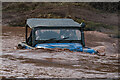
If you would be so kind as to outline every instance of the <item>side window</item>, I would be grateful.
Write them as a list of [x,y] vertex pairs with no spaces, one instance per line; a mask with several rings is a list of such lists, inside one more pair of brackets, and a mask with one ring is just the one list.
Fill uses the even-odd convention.
[[31,47],[32,43],[32,32],[31,30],[30,35],[28,38],[28,45],[30,45]]

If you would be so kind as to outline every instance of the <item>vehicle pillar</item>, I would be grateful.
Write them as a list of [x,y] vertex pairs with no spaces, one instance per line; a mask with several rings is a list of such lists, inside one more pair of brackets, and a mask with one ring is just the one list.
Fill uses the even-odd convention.
[[81,39],[83,47],[85,47],[85,42],[84,33],[84,29],[81,29]]

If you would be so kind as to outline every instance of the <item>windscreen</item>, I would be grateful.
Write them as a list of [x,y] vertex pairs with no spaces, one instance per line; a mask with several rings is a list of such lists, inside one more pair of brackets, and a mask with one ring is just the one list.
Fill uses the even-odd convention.
[[35,36],[36,40],[81,40],[81,34],[80,30],[76,29],[40,29],[35,31]]

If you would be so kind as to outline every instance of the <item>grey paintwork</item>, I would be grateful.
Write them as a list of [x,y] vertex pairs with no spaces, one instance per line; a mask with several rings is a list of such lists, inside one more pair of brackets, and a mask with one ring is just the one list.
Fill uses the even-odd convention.
[[34,18],[29,18],[31,19],[27,19],[27,24],[30,28],[39,27],[81,27],[80,24],[71,19],[48,19]]

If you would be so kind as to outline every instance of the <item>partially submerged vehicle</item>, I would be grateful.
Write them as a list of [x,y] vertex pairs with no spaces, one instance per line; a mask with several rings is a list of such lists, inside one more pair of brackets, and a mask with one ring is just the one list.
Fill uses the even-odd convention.
[[[29,18],[31,19],[27,19],[26,30],[26,42],[22,42],[17,46],[21,46],[22,48],[29,49],[35,49],[33,48],[42,49],[40,48],[47,49],[53,49],[58,48],[63,49],[67,49],[71,51],[73,51],[86,52],[92,54],[92,53],[96,53],[98,52],[93,49],[85,47],[84,34],[84,28],[85,26],[78,23],[71,19],[49,19],[33,18]],[[27,37],[28,32],[28,27],[31,28],[31,32],[28,38],[28,35]]]

